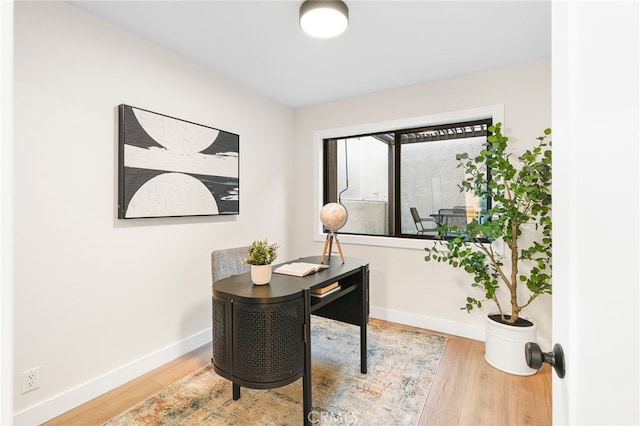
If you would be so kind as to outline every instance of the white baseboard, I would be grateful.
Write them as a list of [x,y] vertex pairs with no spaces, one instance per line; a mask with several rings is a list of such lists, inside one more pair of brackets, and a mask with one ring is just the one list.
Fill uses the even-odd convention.
[[485,328],[481,326],[463,324],[456,322],[441,319],[382,308],[374,307],[370,307],[370,315],[375,318],[401,324],[413,326],[435,331],[472,339],[481,341],[485,341]]
[[[371,317],[396,323],[418,327],[434,331],[472,339],[484,342],[486,338],[484,326],[472,325],[425,316],[398,311],[375,307],[370,307],[370,313]],[[537,338],[538,343],[543,351],[547,352],[551,350],[551,343],[550,339],[542,337],[539,334]]]
[[39,425],[58,416],[140,376],[210,342],[212,338],[212,329],[208,328],[189,337],[160,349],[152,353],[113,370],[40,403],[14,414],[14,425],[18,426],[27,425]]

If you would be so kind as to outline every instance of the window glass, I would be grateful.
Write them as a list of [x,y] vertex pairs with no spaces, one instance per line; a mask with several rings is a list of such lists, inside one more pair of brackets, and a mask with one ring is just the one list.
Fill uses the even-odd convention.
[[432,238],[445,236],[439,225],[464,227],[475,218],[482,218],[491,202],[460,191],[458,184],[465,178],[455,155],[466,152],[474,158],[483,149],[491,119],[484,119],[470,122],[443,124],[424,128],[394,130],[371,134],[328,139],[324,139],[324,202],[341,202],[348,211],[348,221],[339,233],[348,234],[413,238]]
[[341,230],[342,233],[348,233],[372,235],[389,235],[389,181],[388,177],[390,145],[387,141],[389,135],[382,134],[341,139],[337,140],[337,184],[338,198],[348,211],[348,222]]
[[[403,134],[400,159],[400,209],[402,234],[413,234],[438,235],[434,228],[439,224],[464,226],[482,210],[482,204],[480,199],[466,192],[460,192],[458,185],[465,177],[462,170],[457,167],[456,155],[466,151],[472,158],[479,154],[486,139],[482,137],[446,140],[416,141],[409,138],[407,134]],[[423,221],[417,222],[413,219],[410,209],[414,207]]]

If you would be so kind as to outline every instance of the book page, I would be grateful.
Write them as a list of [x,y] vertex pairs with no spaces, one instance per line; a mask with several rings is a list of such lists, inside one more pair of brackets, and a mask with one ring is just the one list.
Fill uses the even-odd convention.
[[304,262],[293,262],[295,263],[286,264],[279,267],[274,270],[275,273],[285,274],[297,276],[301,277],[317,271],[321,269],[329,268],[329,265],[308,263]]

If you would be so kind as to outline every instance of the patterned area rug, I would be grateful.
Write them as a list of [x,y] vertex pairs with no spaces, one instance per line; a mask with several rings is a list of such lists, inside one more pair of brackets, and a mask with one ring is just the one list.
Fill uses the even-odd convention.
[[[427,333],[401,330],[386,325],[368,324],[368,374],[360,374],[359,327],[312,316],[312,391],[313,409],[310,420],[315,424],[402,425],[416,425],[419,418],[446,344],[446,337]],[[302,378],[284,387],[269,390],[241,389],[241,398],[233,402],[231,382],[217,375],[210,365],[169,386],[150,398],[105,423],[109,426],[154,425],[302,425]]]

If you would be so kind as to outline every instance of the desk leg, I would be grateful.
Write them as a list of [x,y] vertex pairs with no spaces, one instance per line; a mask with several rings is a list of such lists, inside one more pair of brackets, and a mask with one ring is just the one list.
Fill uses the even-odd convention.
[[312,393],[311,384],[311,375],[310,370],[304,372],[303,379],[303,410],[304,420],[303,422],[304,426],[311,426],[311,416],[312,404],[311,391]]
[[239,399],[241,395],[240,390],[240,385],[235,384],[237,383],[232,383],[233,393],[233,399],[234,401]]
[[369,303],[369,273],[368,266],[363,268],[361,272],[362,276],[362,280],[361,284],[362,288],[362,307],[361,305],[362,314],[360,328],[361,352],[361,374],[367,374],[368,365],[367,358],[367,332],[369,312],[368,313]]
[[361,342],[361,374],[367,374],[368,365],[367,364],[367,326],[366,322],[361,325],[361,334],[360,338]]
[[308,289],[303,291],[304,295],[304,316],[305,320],[304,329],[304,356],[303,379],[303,426],[311,426],[312,393],[311,355],[311,339],[310,310],[310,292]]

